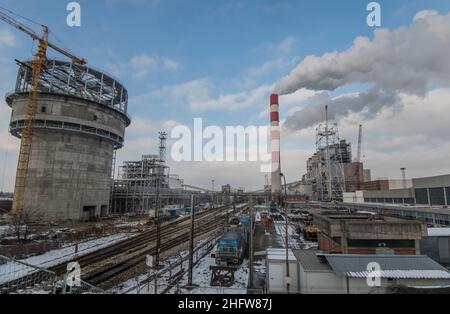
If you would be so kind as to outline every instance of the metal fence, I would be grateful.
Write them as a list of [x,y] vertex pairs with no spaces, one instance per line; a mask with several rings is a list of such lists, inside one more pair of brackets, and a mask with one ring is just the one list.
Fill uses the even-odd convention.
[[0,294],[21,293],[40,293],[47,294],[55,292],[57,277],[55,273],[40,267],[12,259],[8,257],[0,255]]
[[61,281],[63,282],[58,283],[58,288],[56,291],[61,293],[64,294],[108,294],[108,292],[104,290],[94,286],[82,280],[81,279],[79,285],[77,285],[69,286],[66,281],[66,280]]
[[80,279],[77,285],[68,286],[66,279],[58,280],[57,274],[44,268],[33,265],[4,256],[0,255],[0,294],[87,294],[105,294],[107,292]]

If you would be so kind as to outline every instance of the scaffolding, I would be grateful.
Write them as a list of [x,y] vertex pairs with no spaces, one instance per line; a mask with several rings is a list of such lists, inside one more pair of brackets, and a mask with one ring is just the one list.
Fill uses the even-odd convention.
[[338,200],[342,200],[343,194],[346,190],[344,168],[343,163],[351,163],[351,145],[344,140],[340,140],[339,136],[337,123],[329,123],[328,118],[328,108],[326,108],[326,118],[325,123],[319,124],[316,130],[316,152],[311,162],[311,166],[316,187],[316,192],[319,199],[325,201]]

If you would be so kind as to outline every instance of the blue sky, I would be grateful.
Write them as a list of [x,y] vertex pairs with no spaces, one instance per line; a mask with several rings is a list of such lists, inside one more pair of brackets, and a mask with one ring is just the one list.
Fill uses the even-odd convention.
[[[356,0],[336,1],[274,1],[150,0],[80,0],[82,11],[82,26],[70,28],[66,24],[66,4],[70,1],[52,0],[31,1],[21,0],[1,0],[1,6],[46,24],[61,42],[51,39],[86,59],[89,63],[118,77],[128,89],[130,95],[129,112],[136,126],[127,133],[127,142],[146,137],[155,140],[157,128],[167,122],[191,124],[194,117],[202,117],[207,124],[228,125],[268,124],[263,112],[268,106],[265,96],[270,92],[270,87],[294,68],[308,55],[313,54],[319,56],[327,52],[344,50],[351,46],[356,36],[372,36],[374,29],[366,25],[366,6],[369,1]],[[410,25],[415,14],[422,9],[434,9],[445,15],[450,9],[450,1],[388,0],[379,2],[382,7],[382,27],[392,29]],[[16,40],[14,45],[0,45],[4,73],[10,74],[15,72],[14,58],[25,59],[31,57],[32,42],[24,35],[4,23],[0,23],[0,31],[10,31]],[[156,150],[156,147],[142,147],[141,153],[126,146],[121,154],[123,159]],[[0,84],[1,91],[6,92],[14,87],[14,74],[8,80],[4,75]],[[334,94],[364,90],[365,86],[355,84],[338,89]],[[313,138],[308,141],[285,144],[312,150]],[[291,175],[290,179],[299,179],[305,161],[299,158],[297,172]],[[1,110],[0,127],[6,128],[9,113]],[[231,94],[237,105],[232,109],[226,100]],[[196,106],[196,99],[201,103],[211,101],[209,107]],[[242,100],[252,96],[254,100],[250,101]],[[16,158],[13,152],[9,160]],[[149,145],[154,142],[142,140]],[[202,184],[200,179],[195,183]]]
[[[209,79],[215,83],[211,97],[242,91],[242,81],[251,80],[250,86],[273,83],[291,70],[292,66],[278,68],[272,72],[249,78],[248,69],[281,56],[287,59],[302,58],[310,54],[320,55],[331,50],[343,50],[351,44],[356,35],[370,35],[373,31],[365,22],[367,14],[365,8],[368,2],[359,0],[339,1],[322,0],[316,1],[260,1],[160,0],[109,0],[79,1],[82,9],[82,27],[69,28],[65,23],[67,1],[44,0],[35,5],[28,1],[1,1],[3,6],[30,18],[41,21],[50,27],[64,45],[85,58],[92,64],[103,69],[110,70],[111,66],[127,62],[137,55],[146,55],[153,58],[167,57],[179,64],[177,71],[150,71],[145,77],[133,78],[132,73],[120,73],[119,78],[129,89],[131,98],[168,85],[181,84],[190,80]],[[421,9],[432,8],[447,12],[450,6],[448,1],[395,1],[381,1],[383,27],[391,28],[410,24],[413,16]],[[190,119],[190,111],[179,104],[156,103],[136,104],[131,102],[129,108],[132,115],[151,114],[164,115],[166,119]],[[245,123],[254,108],[235,113],[211,112],[207,115],[224,123]],[[22,59],[29,56],[30,41],[20,34],[16,34],[23,44],[13,54]],[[274,48],[289,36],[294,41],[283,53]],[[1,24],[2,29],[9,27]]]

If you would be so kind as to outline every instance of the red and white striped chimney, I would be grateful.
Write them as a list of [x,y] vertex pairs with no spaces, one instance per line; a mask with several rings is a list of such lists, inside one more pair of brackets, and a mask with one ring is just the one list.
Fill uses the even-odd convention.
[[280,136],[279,113],[279,108],[278,95],[273,93],[270,97],[270,122],[271,144],[271,161],[272,165],[271,170],[271,190],[272,196],[275,200],[280,195],[281,191],[280,161]]

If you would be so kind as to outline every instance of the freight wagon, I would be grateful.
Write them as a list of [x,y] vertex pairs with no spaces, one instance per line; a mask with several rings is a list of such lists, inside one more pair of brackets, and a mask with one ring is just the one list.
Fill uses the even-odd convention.
[[234,265],[241,264],[245,256],[246,251],[247,247],[247,233],[245,228],[239,228],[228,232],[223,235],[218,242],[217,249],[215,253],[216,265]]

